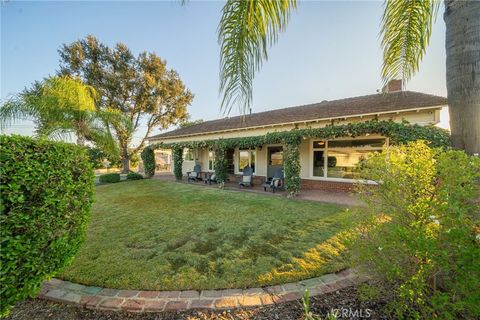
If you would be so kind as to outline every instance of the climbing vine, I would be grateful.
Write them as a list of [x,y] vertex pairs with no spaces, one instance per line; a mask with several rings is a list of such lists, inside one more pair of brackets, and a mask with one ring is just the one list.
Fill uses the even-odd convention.
[[222,188],[227,179],[227,167],[226,150],[227,150],[226,146],[222,143],[218,143],[214,149],[214,170],[216,175],[217,181]]
[[181,180],[182,178],[183,155],[183,148],[179,146],[173,144],[172,149],[172,153],[174,168],[174,173],[175,177],[177,180]]
[[[355,137],[370,134],[377,134],[390,138],[390,144],[396,145],[418,140],[424,140],[429,142],[431,147],[449,148],[450,144],[450,137],[448,131],[434,126],[426,126],[412,125],[407,122],[399,123],[391,121],[384,121],[372,120],[370,121],[340,125],[330,125],[319,128],[293,129],[289,131],[273,132],[260,136],[194,141],[189,141],[174,143],[158,143],[150,145],[146,149],[173,149],[174,173],[176,178],[181,180],[182,174],[181,170],[183,161],[182,154],[184,148],[209,148],[215,151],[214,167],[219,181],[226,181],[226,150],[231,148],[250,149],[269,144],[283,144],[285,157],[284,163],[286,188],[290,196],[294,196],[300,189],[300,173],[299,146],[302,139],[314,138],[319,139],[332,139],[340,137]],[[155,157],[146,160],[152,162],[155,167]],[[147,167],[147,163],[143,164]]]
[[144,165],[144,172],[146,177],[150,177],[154,176],[156,163],[155,162],[155,157],[154,150],[151,148],[146,148],[142,151],[141,155]]
[[294,197],[300,190],[300,181],[301,183],[300,174],[301,167],[300,160],[300,153],[299,148],[301,141],[301,137],[292,137],[287,141],[285,141],[284,146],[284,167],[285,187],[288,193],[288,197]]

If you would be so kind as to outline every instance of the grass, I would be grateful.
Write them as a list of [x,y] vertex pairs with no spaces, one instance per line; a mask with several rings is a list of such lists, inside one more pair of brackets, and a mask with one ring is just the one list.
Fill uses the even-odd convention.
[[342,256],[345,249],[344,242],[354,224],[353,213],[345,207],[332,204],[296,200],[242,192],[235,192],[150,179],[100,186],[96,190],[96,201],[86,243],[71,265],[60,277],[67,280],[83,284],[122,289],[165,290],[229,288],[241,288],[280,283],[308,278],[339,270],[345,267]]

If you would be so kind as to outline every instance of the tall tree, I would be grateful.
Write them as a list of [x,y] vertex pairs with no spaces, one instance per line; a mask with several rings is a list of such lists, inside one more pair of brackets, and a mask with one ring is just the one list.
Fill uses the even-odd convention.
[[[219,41],[221,48],[220,88],[223,93],[222,109],[229,112],[233,105],[238,105],[244,113],[249,109],[252,99],[252,86],[254,75],[268,57],[267,52],[269,47],[276,42],[278,33],[284,30],[291,12],[296,6],[296,0],[279,0],[275,1],[265,0],[228,0],[223,9],[223,13],[219,26]],[[446,73],[452,143],[455,148],[463,149],[470,154],[480,153],[480,1],[444,0],[445,9],[444,20],[446,24]],[[386,0],[381,29],[382,38],[383,58],[382,78],[385,83],[396,78],[401,78],[405,84],[418,70],[419,65],[429,43],[432,27],[441,2],[437,0]]]
[[95,104],[97,93],[93,87],[85,85],[78,79],[66,76],[62,77],[50,77],[36,82],[30,87],[6,101],[0,110],[0,126],[5,127],[16,121],[24,119],[32,120],[35,124],[36,135],[51,138],[64,138],[66,134],[74,133],[77,139],[77,145],[85,146],[86,141],[90,141],[107,152],[115,153],[115,143],[104,124],[104,120],[113,117],[97,110]]
[[[155,127],[166,128],[170,125],[179,123],[188,118],[187,107],[193,99],[193,95],[185,86],[176,71],[172,69],[167,69],[166,62],[154,53],[143,52],[136,56],[125,45],[120,43],[112,49],[101,43],[93,35],[69,44],[64,44],[59,51],[61,59],[60,74],[74,75],[80,77],[86,83],[96,88],[99,93],[100,97],[97,101],[97,109],[102,110],[116,110],[126,117],[108,123],[117,138],[120,148],[124,173],[129,171],[129,159],[144,147],[146,139]],[[146,125],[145,133],[136,147],[131,146],[134,135],[142,124]]]

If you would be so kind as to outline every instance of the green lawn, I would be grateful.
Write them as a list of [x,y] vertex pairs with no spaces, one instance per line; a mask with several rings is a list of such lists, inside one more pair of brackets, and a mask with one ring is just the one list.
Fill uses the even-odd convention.
[[346,208],[337,205],[288,199],[244,192],[229,191],[150,179],[98,186],[87,241],[73,263],[60,277],[77,283],[123,289],[166,290],[228,288],[238,288],[280,283],[307,278],[338,270],[345,267],[341,254],[345,249],[342,242],[353,225],[353,213]]

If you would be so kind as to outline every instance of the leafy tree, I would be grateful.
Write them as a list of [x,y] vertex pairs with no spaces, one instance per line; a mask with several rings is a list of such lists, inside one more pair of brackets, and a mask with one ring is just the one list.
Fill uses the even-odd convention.
[[40,82],[36,82],[29,88],[7,100],[0,110],[0,123],[3,128],[16,120],[26,119],[34,120],[36,135],[51,138],[62,138],[67,134],[72,133],[76,135],[78,145],[85,146],[86,140],[111,153],[115,153],[115,142],[104,124],[105,119],[114,117],[110,114],[98,111],[94,105],[98,94],[92,86],[85,85],[78,79],[66,76],[47,78]]
[[[154,53],[143,52],[136,56],[125,45],[120,43],[111,48],[101,43],[93,35],[69,44],[64,44],[59,51],[61,58],[60,74],[79,76],[84,82],[96,88],[100,97],[97,101],[97,109],[102,110],[115,110],[124,115],[125,119],[109,122],[109,126],[114,133],[120,147],[124,173],[129,171],[129,159],[143,149],[146,139],[155,127],[166,128],[170,125],[179,123],[188,118],[187,107],[193,99],[193,95],[185,86],[176,71],[172,69],[167,69],[166,62]],[[146,132],[136,147],[131,147],[132,139],[142,122],[146,124]]]
[[[281,0],[277,1],[261,0],[256,1],[228,0],[225,5],[219,27],[219,41],[221,48],[221,57],[220,88],[223,92],[222,109],[229,112],[234,104],[240,106],[243,112],[249,109],[252,99],[252,90],[254,74],[268,58],[268,48],[276,42],[279,33],[285,29],[291,12],[296,8],[297,0]],[[450,119],[453,146],[464,150],[471,154],[480,153],[480,40],[478,36],[480,32],[480,1],[445,0],[446,45],[447,67],[446,72]],[[382,77],[385,83],[400,76],[405,84],[418,70],[420,62],[428,46],[433,24],[440,4],[439,0],[386,0],[381,29],[383,53]]]

